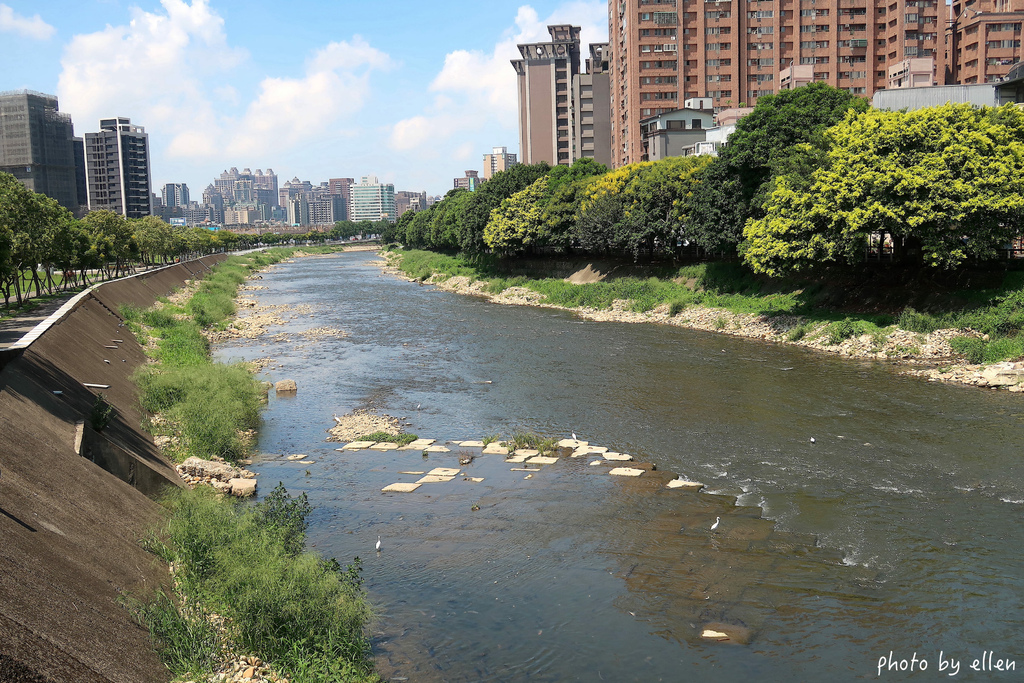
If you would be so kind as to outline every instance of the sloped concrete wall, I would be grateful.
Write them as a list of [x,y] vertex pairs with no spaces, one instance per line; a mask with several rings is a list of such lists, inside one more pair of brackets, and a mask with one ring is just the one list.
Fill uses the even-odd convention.
[[[149,497],[165,487],[182,485],[173,468],[163,458],[141,426],[143,419],[131,375],[146,359],[143,350],[116,313],[123,302],[145,307],[190,279],[204,275],[224,255],[184,264],[98,287],[0,371],[0,681],[54,681],[143,683],[168,680],[169,675],[154,653],[148,635],[117,602],[121,592],[148,592],[168,583],[167,568],[138,545],[147,528],[161,518],[161,508]],[[76,452],[77,424],[87,421],[99,391],[115,409],[111,423],[99,434],[86,427],[82,443],[89,459]],[[88,389],[84,383],[109,385],[109,389]],[[96,463],[105,464],[116,476]]]

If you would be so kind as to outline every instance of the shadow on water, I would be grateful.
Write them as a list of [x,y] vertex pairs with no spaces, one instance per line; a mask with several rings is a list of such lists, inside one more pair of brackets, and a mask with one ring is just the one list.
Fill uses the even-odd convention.
[[[380,275],[368,254],[346,254],[333,259],[299,260],[264,273],[261,304],[311,304],[316,315],[297,316],[255,343],[221,347],[222,359],[276,358],[269,379],[296,379],[300,392],[289,400],[271,399],[259,441],[266,456],[254,466],[266,492],[280,479],[291,491],[307,491],[315,507],[308,541],[316,550],[341,561],[362,557],[367,588],[381,615],[371,631],[382,675],[421,681],[679,680],[682,672],[694,672],[703,680],[796,680],[874,678],[879,655],[927,653],[934,669],[939,649],[964,657],[986,648],[1012,657],[1023,592],[1014,549],[1023,544],[1024,468],[1019,459],[1024,411],[1011,397],[909,380],[878,363],[855,363],[744,340],[665,327],[589,323],[559,311],[501,306]],[[561,459],[534,472],[515,471],[502,457],[481,455],[462,467],[456,445],[450,453],[339,451],[325,440],[332,416],[367,406],[403,419],[409,431],[442,443],[525,429],[561,438],[572,432],[658,467],[637,478],[612,477],[590,457]],[[460,468],[461,476],[402,495],[381,495],[380,488],[438,467]],[[349,336],[307,344],[300,332],[321,325],[342,328]],[[745,644],[705,642],[699,635],[706,626],[733,630]],[[664,488],[676,473],[708,484],[700,494]],[[291,453],[306,453],[316,463],[302,466],[284,458]],[[372,552],[378,533],[385,551]]]

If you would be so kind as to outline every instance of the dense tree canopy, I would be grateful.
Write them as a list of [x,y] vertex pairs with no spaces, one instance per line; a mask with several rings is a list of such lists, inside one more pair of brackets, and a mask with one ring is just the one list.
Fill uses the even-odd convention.
[[909,112],[872,111],[851,114],[824,134],[829,147],[824,164],[811,172],[809,178],[797,172],[780,177],[766,204],[764,217],[747,223],[744,258],[756,271],[780,275],[822,261],[854,262],[862,257],[870,235],[888,235],[896,246],[904,245],[909,255],[930,266],[953,267],[969,259],[989,259],[1021,232],[1024,221],[1024,113],[1012,105],[994,109],[951,104]]
[[868,107],[867,100],[822,83],[813,83],[806,86],[759,98],[753,111],[739,121],[719,157],[700,173],[693,193],[687,199],[686,213],[694,241],[710,252],[731,251],[741,241],[746,220],[762,216],[762,205],[771,189],[771,182],[780,167],[786,167],[795,144],[806,143],[819,147],[825,144],[821,135],[824,130],[842,120],[848,110],[865,111]]

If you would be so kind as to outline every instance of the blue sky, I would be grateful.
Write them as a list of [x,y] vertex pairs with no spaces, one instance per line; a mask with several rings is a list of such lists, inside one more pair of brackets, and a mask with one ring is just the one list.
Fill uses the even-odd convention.
[[283,182],[296,176],[317,183],[332,178],[373,174],[401,189],[443,194],[466,169],[481,169],[482,155],[499,145],[518,153],[514,73],[508,61],[518,56],[516,43],[546,40],[548,23],[571,23],[583,27],[583,44],[607,40],[607,2],[601,0],[452,2],[448,0],[378,2],[339,0],[135,0],[0,0],[0,91],[26,88],[59,96],[61,110],[72,115],[77,135],[95,131],[100,117],[127,116],[149,132],[154,185],[186,181],[194,198],[227,167],[273,169]]

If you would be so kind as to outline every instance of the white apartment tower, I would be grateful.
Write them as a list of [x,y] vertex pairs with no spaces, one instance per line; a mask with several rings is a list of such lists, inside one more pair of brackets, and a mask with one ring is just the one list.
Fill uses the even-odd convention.
[[130,218],[137,218],[152,214],[151,173],[150,169],[148,137],[143,127],[131,125],[130,119],[125,116],[100,120],[100,133],[85,133],[85,164],[88,205],[89,210],[110,210]]

